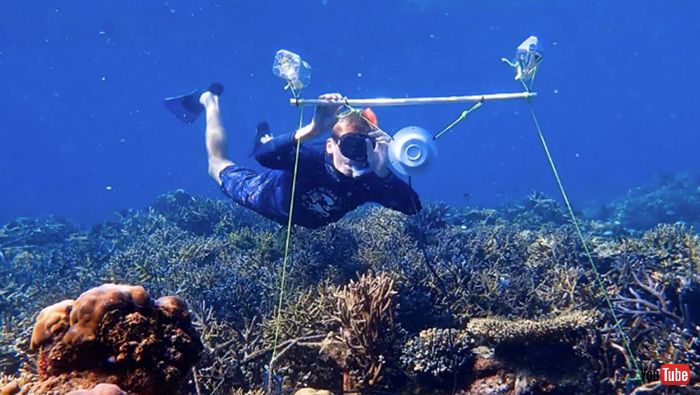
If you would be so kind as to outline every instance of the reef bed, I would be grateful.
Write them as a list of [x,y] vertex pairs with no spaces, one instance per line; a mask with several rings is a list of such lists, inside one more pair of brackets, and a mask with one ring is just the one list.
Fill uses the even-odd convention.
[[[70,389],[96,394],[255,394],[270,389],[277,393],[322,394],[310,388],[336,393],[515,394],[651,393],[662,390],[659,382],[636,374],[657,371],[662,363],[690,364],[690,385],[673,389],[678,393],[698,393],[700,385],[700,251],[699,236],[685,223],[658,224],[646,230],[630,231],[613,220],[579,219],[597,271],[596,275],[573,226],[556,202],[538,193],[500,210],[457,208],[438,203],[427,204],[418,218],[375,207],[360,210],[335,224],[316,230],[294,228],[279,322],[275,319],[285,242],[285,229],[224,201],[204,199],[179,191],[159,197],[146,210],[122,212],[117,220],[86,229],[59,219],[19,219],[0,227],[0,383],[4,393],[65,393]],[[74,330],[72,314],[84,305],[81,294],[101,285],[112,302],[93,305],[119,307],[106,313],[94,313]],[[105,373],[88,384],[73,381],[74,388],[39,392],[37,380],[65,375],[92,377]],[[74,346],[97,339],[104,354],[94,354]],[[126,370],[96,369],[124,361]],[[176,295],[171,299],[151,299],[148,295]],[[630,340],[626,345],[617,324]]]

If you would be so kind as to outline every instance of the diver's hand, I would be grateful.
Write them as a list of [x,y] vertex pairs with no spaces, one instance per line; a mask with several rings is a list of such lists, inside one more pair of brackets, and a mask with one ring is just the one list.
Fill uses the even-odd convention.
[[388,162],[388,147],[391,137],[383,131],[377,130],[367,134],[371,137],[375,139],[375,143],[374,148],[369,140],[366,142],[367,146],[367,156],[370,169],[373,170],[376,175],[383,178],[389,175]]
[[296,139],[304,141],[311,139],[332,129],[335,125],[338,119],[336,115],[338,108],[344,104],[345,97],[339,93],[331,93],[327,94],[323,94],[318,98],[321,99],[337,101],[338,103],[333,105],[317,106],[315,108],[314,115],[311,123],[298,130],[295,135]]
[[336,115],[338,108],[344,104],[345,97],[339,93],[330,93],[319,96],[319,99],[337,101],[337,104],[331,105],[316,106],[313,119],[313,122],[320,131],[322,133],[333,128],[338,119]]

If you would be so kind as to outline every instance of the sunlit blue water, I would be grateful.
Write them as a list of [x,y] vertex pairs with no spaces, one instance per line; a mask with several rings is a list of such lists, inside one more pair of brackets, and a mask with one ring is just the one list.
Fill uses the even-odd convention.
[[[535,106],[564,180],[575,202],[581,205],[620,196],[632,187],[651,182],[655,173],[698,171],[700,139],[695,119],[700,78],[697,74],[700,3],[695,1],[654,2],[648,1],[498,1],[244,1],[62,2],[13,0],[0,2],[0,154],[0,223],[21,215],[62,215],[88,224],[108,218],[114,210],[144,206],[158,195],[181,187],[195,194],[224,197],[207,175],[202,123],[183,125],[164,109],[161,98],[186,92],[215,80],[227,86],[221,103],[233,160],[256,167],[249,156],[254,125],[267,119],[274,130],[289,131],[297,125],[296,110],[287,104],[288,93],[270,71],[275,51],[283,47],[301,54],[313,67],[312,83],[303,96],[310,97],[336,90],[350,97],[440,96],[516,91],[520,88],[500,58],[513,56],[514,48],[531,33],[539,36],[546,56],[534,88],[539,94]],[[538,189],[556,197],[556,188],[524,102],[504,102],[488,104],[439,141],[440,157],[430,172],[415,179],[415,186],[424,198],[456,204],[496,205]],[[414,124],[436,132],[461,113],[462,105],[377,109],[381,125],[390,132]]]

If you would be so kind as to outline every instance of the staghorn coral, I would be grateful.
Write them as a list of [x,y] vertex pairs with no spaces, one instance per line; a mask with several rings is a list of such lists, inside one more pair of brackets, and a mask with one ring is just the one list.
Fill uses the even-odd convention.
[[179,228],[197,235],[211,235],[215,233],[227,233],[239,228],[269,229],[273,226],[271,222],[261,218],[253,213],[227,200],[218,200],[204,199],[190,194],[182,189],[160,196],[153,201],[149,208],[155,213],[162,216],[169,222],[176,224]]
[[467,207],[462,207],[458,208],[452,208],[446,215],[448,223],[454,226],[458,226],[464,229],[475,226],[494,225],[498,223],[502,225],[505,224],[505,220],[501,218],[497,210],[484,208],[478,209]]
[[216,393],[221,390],[229,388],[250,389],[253,385],[261,385],[264,369],[263,360],[248,357],[258,352],[263,348],[264,344],[259,333],[259,322],[255,319],[249,322],[244,323],[243,328],[238,329],[230,323],[218,318],[213,308],[209,307],[204,303],[194,306],[194,325],[201,335],[205,351],[201,360],[195,368],[193,374],[194,387],[197,393]]
[[[274,363],[275,370],[284,374],[286,385],[295,388],[302,386],[310,386],[337,390],[341,390],[340,383],[337,379],[341,373],[336,363],[319,358],[320,341],[330,332],[338,329],[339,324],[333,320],[336,300],[334,294],[338,289],[329,282],[325,281],[304,292],[293,293],[292,299],[283,308],[279,318],[279,326],[278,345]],[[263,322],[263,332],[266,344],[273,345],[277,329],[277,316],[273,316]]]
[[[660,225],[646,232],[639,237],[626,237],[617,242],[606,242],[595,250],[608,271],[604,276],[610,284],[608,290],[612,303],[631,342],[631,351],[624,347],[624,342],[617,331],[610,330],[611,323],[598,330],[598,336],[590,340],[589,353],[601,381],[619,386],[618,372],[624,372],[629,378],[635,374],[635,362],[638,367],[640,361],[656,361],[683,360],[696,367],[700,362],[699,327],[700,321],[700,294],[697,290],[700,285],[698,274],[700,243],[697,236],[684,224],[670,225]],[[647,369],[658,369],[658,362],[651,362]]]
[[[658,369],[660,365],[659,361],[684,361],[694,366],[700,365],[700,327],[695,318],[685,306],[689,306],[680,299],[672,300],[679,297],[673,289],[669,290],[662,280],[655,275],[644,272],[639,274],[632,272],[633,282],[627,289],[620,292],[613,300],[616,309],[622,318],[629,326],[628,334],[636,346],[634,351],[636,355],[651,356],[649,369]],[[618,347],[629,363],[631,357],[624,348]],[[610,339],[611,344],[617,346],[621,341]],[[700,299],[695,292],[693,305]]]
[[0,374],[10,374],[15,372],[24,364],[31,360],[28,354],[29,346],[29,334],[33,320],[28,317],[12,317],[2,320],[2,327],[0,327]]
[[[433,263],[442,281],[438,283],[434,276],[416,264],[408,269],[423,275],[406,275],[407,279],[419,278],[409,283],[411,289],[419,289],[416,283],[435,290],[434,294],[442,295],[444,305],[449,303],[454,315],[462,324],[472,317],[491,315],[516,316],[526,318],[574,307],[566,304],[566,297],[571,302],[571,288],[552,281],[554,274],[567,266],[575,277],[571,279],[575,284],[578,277],[586,274],[582,257],[576,252],[578,245],[573,240],[570,227],[562,227],[549,230],[537,231],[523,229],[516,225],[497,225],[493,226],[479,226],[471,229],[447,228],[440,231],[434,242],[426,247],[426,254]],[[585,301],[588,295],[577,294],[577,300]],[[537,240],[550,240],[545,244]]]
[[44,309],[37,319],[31,342],[31,348],[38,352],[37,362],[38,374],[27,372],[19,380],[21,390],[35,394],[64,393],[77,388],[89,388],[100,383],[113,384],[117,383],[128,392],[136,394],[177,393],[190,369],[199,358],[203,347],[190,322],[185,303],[175,297],[164,297],[153,301],[142,287],[106,284],[83,293],[75,301],[67,300]]
[[[302,285],[318,283],[326,280],[338,284],[345,283],[355,276],[356,272],[362,270],[366,267],[364,263],[356,258],[359,243],[352,230],[340,224],[335,223],[318,229],[297,229],[295,235],[290,258],[290,270],[298,272],[298,277],[304,280]],[[290,286],[296,286],[293,282]]]
[[350,220],[346,224],[351,230],[358,243],[356,255],[363,268],[378,271],[382,270],[398,272],[405,274],[411,274],[406,268],[417,266],[422,262],[423,258],[414,239],[406,233],[408,226],[404,215],[388,209],[376,207],[368,210],[364,216]]
[[180,228],[164,216],[150,212],[146,215],[138,214],[124,221],[122,232],[126,235],[115,243],[115,251],[101,270],[100,277],[109,281],[138,282],[159,293],[178,293],[194,303],[207,301],[218,309],[217,313],[237,321],[249,319],[270,305],[276,284],[276,264],[280,258],[278,237],[268,232],[253,233],[247,228],[222,235],[198,236]]
[[64,220],[59,219],[55,217],[50,217],[43,220],[33,219],[22,217],[6,224],[0,229],[0,248],[5,251],[16,248],[49,244],[61,243],[70,238],[72,234],[78,233],[79,229],[76,225]]
[[386,274],[364,275],[336,292],[337,303],[334,320],[340,325],[340,330],[329,333],[325,340],[321,351],[335,361],[344,369],[343,391],[348,391],[377,386],[388,380],[385,366],[393,353],[392,347],[393,311],[394,280]]

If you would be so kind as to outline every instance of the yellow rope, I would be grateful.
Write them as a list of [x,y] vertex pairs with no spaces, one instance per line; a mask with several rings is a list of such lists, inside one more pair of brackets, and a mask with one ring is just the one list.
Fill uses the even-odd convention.
[[[298,171],[299,155],[301,140],[297,138],[293,175],[291,196],[290,200],[288,221],[283,264],[281,270],[281,275],[278,301],[275,320],[275,328],[272,353],[268,369],[268,393],[272,395],[273,381],[273,365],[275,361],[280,330],[280,325],[282,314],[282,307],[284,299],[286,275],[286,270],[289,256],[291,237],[293,208],[294,207],[296,183]],[[303,125],[303,105],[299,107],[299,125],[298,129],[301,129]]]
[[436,140],[444,134],[454,128],[458,124],[462,121],[467,118],[468,115],[482,106],[484,102],[482,97],[481,101],[477,102],[468,109],[463,111],[457,119],[447,126],[442,130],[434,135],[432,140]]
[[595,264],[587,242],[586,241],[577,219],[576,218],[551,154],[548,148],[545,138],[534,111],[533,103],[528,99],[529,108],[533,119],[542,145],[557,183],[560,193],[564,201],[573,224],[584,249],[585,254],[593,270],[594,276],[608,306],[615,325],[621,336],[625,347],[628,353],[637,375],[636,379],[641,381],[641,371],[637,361],[632,350],[629,339],[623,328],[614,308],[604,284]]

